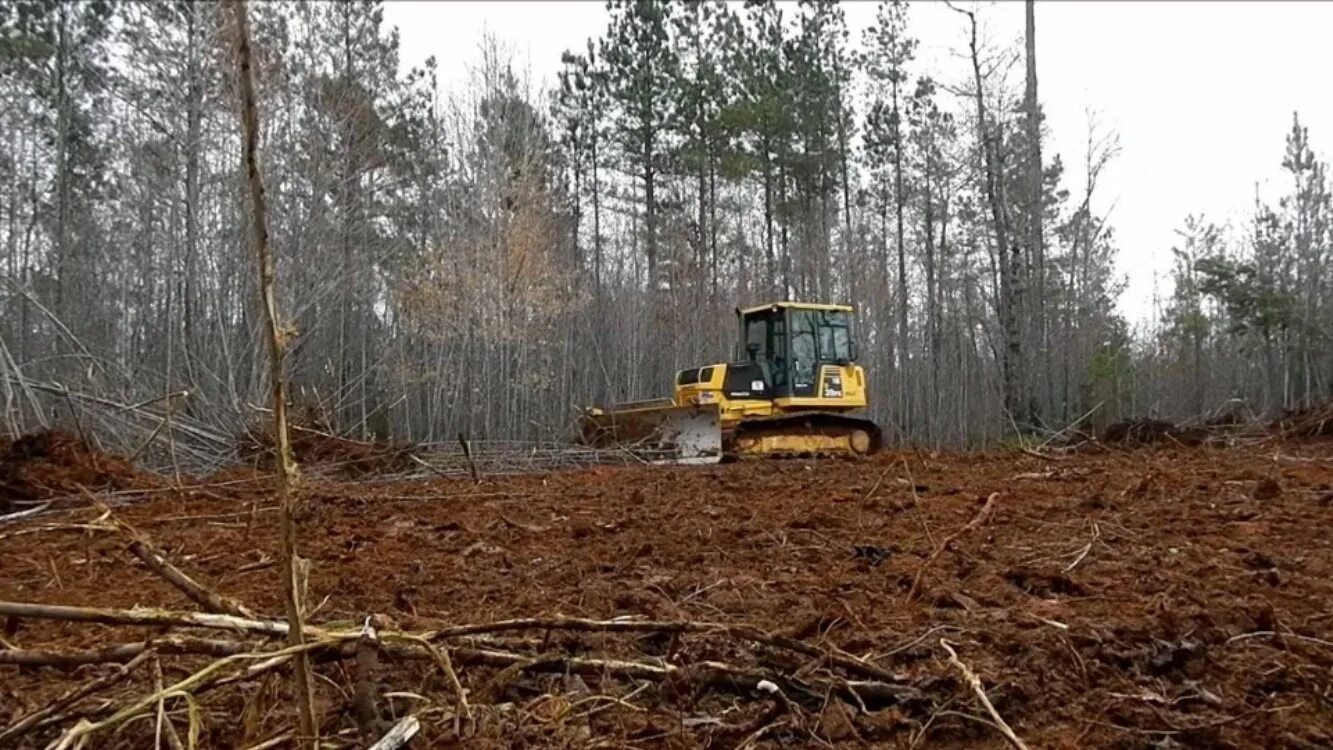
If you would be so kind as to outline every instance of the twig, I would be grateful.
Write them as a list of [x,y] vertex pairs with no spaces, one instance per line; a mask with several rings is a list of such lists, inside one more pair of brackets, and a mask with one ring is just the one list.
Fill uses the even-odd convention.
[[[1037,447],[1037,451],[1043,449],[1057,438],[1080,424],[1103,406],[1105,402],[1104,400],[1099,402],[1077,419],[1070,423],[1060,430],[1054,433]],[[1039,453],[1034,453],[1034,455],[1043,456]]]
[[268,750],[283,744],[292,738],[294,733],[291,731],[287,731],[248,747],[243,750]]
[[863,506],[868,504],[883,483],[888,474],[892,471],[893,466],[891,465],[882,471],[870,489],[863,497],[861,503]]
[[1062,569],[1062,573],[1068,573],[1080,564],[1089,553],[1093,546],[1100,537],[1100,531],[1098,523],[1093,522],[1093,537],[1082,549],[1074,560],[1069,565]]
[[154,733],[155,737],[155,749],[160,749],[164,735],[170,750],[184,750],[179,738],[170,719],[166,713],[166,700],[168,696],[162,693],[163,681],[163,675],[159,658],[154,658],[154,688],[161,696],[158,701]]
[[1028,746],[1019,738],[1000,715],[987,696],[980,678],[965,664],[958,657],[956,653],[947,640],[940,638],[940,644],[948,654],[950,662],[962,675],[992,719],[998,729],[1016,750],[1028,750]]
[[1257,631],[1229,637],[1226,644],[1257,638],[1267,637],[1288,638],[1292,638],[1301,641],[1331,647],[1333,647],[1333,642],[1312,637],[1291,633],[1283,633],[1275,631]]
[[992,512],[996,498],[1000,495],[995,491],[987,499],[980,511],[966,524],[956,531],[942,539],[929,556],[918,569],[907,595],[907,601],[910,602],[914,600],[919,589],[924,572],[943,552],[951,542],[984,523]]
[[906,643],[896,647],[882,655],[884,657],[892,656],[907,650],[920,643],[935,633],[944,630],[961,630],[953,626],[943,625],[930,627],[926,632]]
[[1020,451],[1028,455],[1050,462],[1060,462],[1067,459],[1047,454],[1025,447],[1020,447]]
[[170,419],[164,416],[158,423],[147,437],[142,442],[138,448],[129,456],[128,460],[132,463],[136,462],[161,431],[169,423]]

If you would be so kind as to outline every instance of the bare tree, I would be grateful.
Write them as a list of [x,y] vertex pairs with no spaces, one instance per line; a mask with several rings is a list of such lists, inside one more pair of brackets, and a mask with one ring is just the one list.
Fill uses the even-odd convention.
[[[298,579],[297,532],[294,517],[294,487],[298,477],[289,439],[286,413],[287,401],[284,362],[286,333],[279,322],[274,292],[274,267],[269,253],[265,194],[259,163],[258,148],[260,129],[254,84],[250,36],[245,0],[235,0],[230,4],[234,17],[236,42],[235,59],[244,141],[244,165],[251,201],[251,236],[260,276],[260,291],[269,353],[275,451],[275,471],[281,528],[282,588],[288,624],[288,644],[297,648],[304,644],[303,606]],[[300,732],[298,740],[303,747],[319,748],[318,725],[314,711],[309,659],[305,650],[294,653],[293,668]]]

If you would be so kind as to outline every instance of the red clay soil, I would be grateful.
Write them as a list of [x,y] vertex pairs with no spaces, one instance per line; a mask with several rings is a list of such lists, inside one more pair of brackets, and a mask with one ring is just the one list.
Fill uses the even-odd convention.
[[[832,697],[801,697],[786,711],[761,717],[774,702],[760,694],[594,676],[531,677],[460,663],[460,676],[476,708],[477,722],[461,744],[442,708],[425,711],[419,747],[919,747],[1001,748],[1008,746],[939,644],[945,637],[981,679],[996,710],[1031,748],[1330,748],[1333,737],[1333,441],[1234,447],[1110,450],[1047,461],[1027,454],[952,455],[890,454],[863,461],[777,461],[716,466],[603,469],[472,482],[311,483],[300,514],[301,554],[312,562],[308,596],[316,622],[356,623],[376,612],[411,630],[524,616],[644,617],[749,624],[856,654],[890,671],[923,699],[862,705]],[[117,512],[149,535],[191,574],[264,613],[281,614],[274,560],[279,546],[268,488],[238,480],[187,493],[155,492]],[[23,531],[95,516],[90,511],[0,525],[0,600],[192,610],[191,603],[129,556],[120,535],[67,530]],[[285,680],[273,676],[204,695],[201,747],[244,747],[289,730],[295,724]],[[528,644],[537,653],[576,653],[687,665],[706,660],[752,663],[756,647],[731,638],[535,633]],[[0,666],[0,726],[111,667],[62,670]],[[131,641],[148,629],[23,620],[2,635],[12,647],[68,650]],[[354,668],[345,662],[319,665],[318,695],[327,734],[350,730]],[[448,707],[450,691],[427,664],[382,658],[376,677],[382,690],[420,693]],[[153,722],[147,719],[93,742],[97,746],[150,746]],[[148,692],[152,675],[141,669],[116,700]],[[200,660],[163,661],[167,680],[181,678]],[[42,747],[59,733],[47,728],[22,738],[19,747]],[[993,493],[992,513],[966,529]]]

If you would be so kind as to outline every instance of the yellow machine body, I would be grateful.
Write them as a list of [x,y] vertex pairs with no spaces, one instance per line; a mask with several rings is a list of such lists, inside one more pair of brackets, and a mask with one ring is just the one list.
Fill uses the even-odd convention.
[[737,347],[738,361],[684,369],[676,373],[672,397],[587,409],[582,426],[582,440],[595,446],[649,444],[673,461],[709,462],[723,458],[795,455],[867,455],[879,449],[881,431],[873,422],[856,414],[867,406],[867,379],[863,368],[854,363],[855,350],[851,337],[852,306],[779,301],[737,311],[741,344]]

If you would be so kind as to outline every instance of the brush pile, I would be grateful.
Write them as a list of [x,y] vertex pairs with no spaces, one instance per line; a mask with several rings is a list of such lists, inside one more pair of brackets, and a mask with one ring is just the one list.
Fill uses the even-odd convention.
[[1333,401],[1319,406],[1289,412],[1273,424],[1273,428],[1283,436],[1304,437],[1333,437]]

